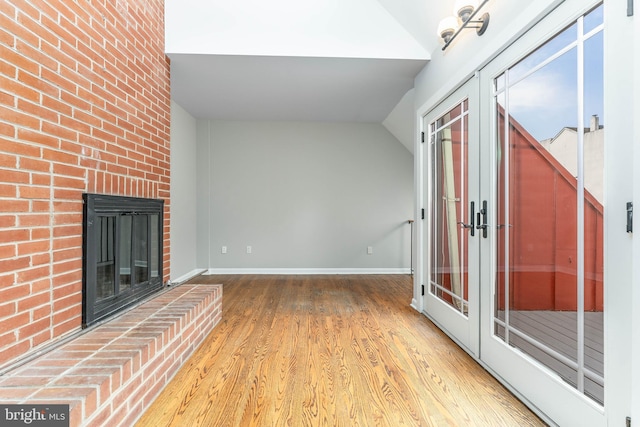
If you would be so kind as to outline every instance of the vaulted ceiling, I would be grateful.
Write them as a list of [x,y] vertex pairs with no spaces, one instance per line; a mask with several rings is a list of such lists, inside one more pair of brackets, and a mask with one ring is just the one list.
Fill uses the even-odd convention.
[[171,60],[172,98],[196,118],[236,120],[290,120],[383,122],[403,98],[413,87],[414,78],[428,62],[432,51],[440,45],[435,30],[439,18],[449,12],[449,2],[429,0],[247,0],[166,0],[166,51]]

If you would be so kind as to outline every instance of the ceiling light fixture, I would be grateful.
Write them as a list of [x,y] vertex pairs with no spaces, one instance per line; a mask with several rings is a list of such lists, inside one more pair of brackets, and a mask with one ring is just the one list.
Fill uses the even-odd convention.
[[464,28],[475,28],[478,35],[483,35],[488,26],[490,18],[489,14],[485,13],[476,20],[474,19],[489,0],[484,0],[478,5],[478,0],[456,0],[454,5],[453,16],[446,17],[441,20],[437,30],[438,36],[442,38],[445,44],[442,48],[443,52]]

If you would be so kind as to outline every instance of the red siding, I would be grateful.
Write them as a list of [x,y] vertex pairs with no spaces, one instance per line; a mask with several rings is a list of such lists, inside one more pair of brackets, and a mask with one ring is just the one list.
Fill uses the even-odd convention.
[[[523,128],[512,119],[510,129],[511,175],[518,178],[511,180],[509,196],[511,200],[510,225],[511,236],[510,307],[517,310],[577,310],[577,180],[543,147]],[[594,197],[585,191],[585,311],[603,311],[603,207]],[[500,309],[504,309],[504,275],[499,275],[499,293]],[[504,184],[498,191],[504,196]],[[504,261],[504,253],[500,252],[499,259]],[[499,215],[504,218],[504,211]]]

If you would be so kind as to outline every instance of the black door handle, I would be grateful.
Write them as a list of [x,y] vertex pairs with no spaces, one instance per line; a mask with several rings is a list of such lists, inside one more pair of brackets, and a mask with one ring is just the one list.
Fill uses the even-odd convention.
[[487,232],[488,227],[487,222],[487,201],[485,200],[482,205],[482,209],[478,212],[477,217],[477,223],[476,228],[478,229],[482,229],[482,234],[483,238],[487,238],[488,233]]

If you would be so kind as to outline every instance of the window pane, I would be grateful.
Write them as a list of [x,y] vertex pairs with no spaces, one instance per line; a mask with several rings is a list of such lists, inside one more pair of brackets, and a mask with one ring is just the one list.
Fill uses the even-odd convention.
[[[497,109],[496,137],[497,139],[496,154],[497,176],[496,188],[498,212],[497,213],[497,240],[496,244],[498,269],[496,274],[495,311],[495,318],[503,322],[505,321],[506,313],[505,306],[506,308],[507,272],[504,266],[506,261],[505,255],[508,247],[508,238],[510,229],[507,225],[506,208],[505,199],[507,188],[506,163],[505,156],[508,156],[508,147],[505,140],[505,120],[504,115],[505,113],[506,97],[504,92],[496,97]],[[497,321],[494,333],[505,340],[505,330]],[[497,86],[500,80],[504,82],[504,74],[497,79]]]
[[[431,168],[432,174],[430,194],[432,198],[431,203],[431,248],[431,262],[430,275],[431,283],[441,283],[441,279],[439,278],[440,270],[434,266],[442,265],[442,254],[439,249],[441,245],[438,242],[442,241],[443,232],[442,215],[439,201],[442,197],[442,176],[438,159],[441,158],[441,145],[437,140],[434,134],[430,146],[431,144]],[[430,291],[437,296],[436,288],[432,287]],[[431,127],[435,130],[435,122]]]
[[509,80],[512,82],[516,82],[533,69],[551,57],[577,40],[577,25],[574,24],[536,50],[509,70]]
[[[555,137],[560,132],[565,129],[575,129],[577,124],[577,49],[574,48],[516,84],[509,89],[509,111],[511,118],[515,119],[519,125],[539,142]],[[511,82],[511,73],[509,77]]]
[[[565,360],[577,362],[577,240],[577,175],[576,152],[578,107],[577,102],[577,49],[574,48],[508,89],[509,120],[508,193],[509,240],[508,244],[508,323],[511,330],[509,342],[559,373],[567,382],[577,384],[576,372]],[[533,338],[540,346],[534,345],[522,336]]]
[[585,16],[584,21],[584,34],[587,34],[591,31],[596,28],[603,23],[603,5],[600,5],[592,11],[587,15]]
[[432,156],[431,160],[432,186],[431,228],[433,236],[431,249],[432,253],[430,292],[466,315],[468,310],[468,291],[467,287],[468,262],[467,255],[468,233],[462,224],[469,223],[467,176],[468,154],[468,116],[467,112],[468,102],[465,100],[435,121],[436,125],[440,127],[435,136],[435,140],[432,146]]
[[436,122],[436,129],[439,129],[446,125],[450,121],[459,119],[463,111],[464,104],[459,104],[453,108],[446,114],[439,118]]
[[503,72],[503,74],[496,78],[494,84],[494,89],[496,93],[501,91],[504,90],[505,82],[505,75]]
[[[603,31],[585,41],[584,53],[585,60],[584,71],[585,98],[584,167],[585,192],[584,196],[585,216],[584,221],[585,261],[585,368],[603,378],[604,372],[603,356],[604,352],[604,323],[603,308],[604,291],[603,274],[604,268],[603,247],[604,235],[603,231],[604,211],[603,207],[604,199],[604,107],[603,98],[604,94],[603,73]],[[601,403],[604,401],[604,386],[588,377],[585,381],[585,393]],[[602,21],[601,11],[595,15]]]

